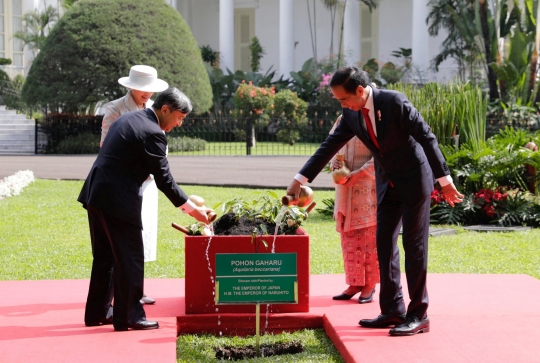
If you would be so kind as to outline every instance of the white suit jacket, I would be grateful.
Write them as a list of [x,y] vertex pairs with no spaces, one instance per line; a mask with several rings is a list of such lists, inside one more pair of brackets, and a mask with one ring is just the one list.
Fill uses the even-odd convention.
[[[122,115],[128,112],[134,111],[138,111],[139,109],[131,94],[131,90],[130,89],[126,95],[118,99],[114,100],[110,102],[106,105],[106,111],[104,117],[102,121],[102,129],[100,145],[102,145],[110,127],[113,123],[117,119]],[[150,108],[152,105],[154,101],[150,100],[145,104],[145,108]]]

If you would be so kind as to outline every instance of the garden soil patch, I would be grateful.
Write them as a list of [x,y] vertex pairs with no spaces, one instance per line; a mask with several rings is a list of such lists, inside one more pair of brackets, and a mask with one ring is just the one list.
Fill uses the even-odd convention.
[[[252,235],[253,231],[257,229],[256,235],[260,235],[264,234],[261,230],[260,225],[263,224],[267,227],[268,234],[273,235],[275,230],[275,223],[270,223],[262,219],[249,220],[245,215],[236,220],[235,214],[231,212],[232,213],[226,213],[214,222],[214,235]],[[277,234],[282,234],[281,228]]]
[[[284,343],[264,344],[260,344],[259,356],[266,357],[277,355],[292,354],[302,353],[304,349],[300,342],[295,341],[293,342]],[[243,347],[232,347],[228,346],[216,348],[216,359],[221,360],[237,360],[248,359],[257,357],[255,347],[251,345]]]

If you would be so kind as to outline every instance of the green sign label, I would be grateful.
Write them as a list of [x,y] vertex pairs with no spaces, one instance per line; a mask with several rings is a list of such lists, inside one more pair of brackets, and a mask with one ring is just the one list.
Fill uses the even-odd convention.
[[216,254],[216,304],[277,303],[298,303],[297,268],[297,262],[296,253],[265,253],[261,254],[251,253],[243,253],[241,254]]

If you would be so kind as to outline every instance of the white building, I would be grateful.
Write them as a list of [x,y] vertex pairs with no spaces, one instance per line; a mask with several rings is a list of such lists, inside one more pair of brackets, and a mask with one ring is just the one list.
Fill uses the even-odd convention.
[[[207,45],[220,52],[220,65],[222,69],[240,70],[249,71],[250,60],[249,43],[253,36],[257,36],[266,52],[261,61],[262,73],[271,68],[279,75],[284,74],[287,78],[290,71],[298,71],[306,60],[315,56],[319,59],[329,58],[330,46],[333,42],[334,55],[337,53],[343,19],[343,48],[347,58],[347,64],[364,63],[369,59],[374,58],[383,63],[389,61],[396,62],[391,53],[402,48],[411,48],[413,52],[413,62],[420,70],[424,71],[430,80],[441,81],[451,80],[458,71],[451,60],[442,65],[439,72],[435,74],[428,71],[430,60],[439,53],[440,44],[445,38],[441,35],[435,38],[429,36],[425,20],[429,12],[428,0],[377,0],[378,7],[370,12],[367,6],[358,0],[342,0],[335,19],[333,33],[331,23],[331,15],[320,0],[166,0],[170,4],[177,9],[189,25],[199,45]],[[316,45],[312,46],[312,38]]]
[[[423,71],[429,80],[440,81],[452,80],[458,69],[450,61],[440,67],[441,71],[435,74],[428,71],[429,62],[439,51],[443,36],[435,38],[429,36],[425,20],[429,11],[428,0],[377,0],[378,6],[372,12],[359,0],[342,0],[336,14],[333,29],[330,10],[326,9],[321,0],[164,0],[179,12],[188,24],[199,46],[208,45],[213,49],[220,52],[220,67],[224,69],[249,71],[250,65],[249,43],[254,36],[258,37],[266,53],[261,60],[262,72],[273,69],[278,76],[282,74],[287,78],[290,71],[299,71],[305,61],[315,56],[320,60],[330,57],[332,43],[333,53],[337,54],[343,22],[342,42],[347,64],[354,64],[374,58],[383,63],[389,61],[397,62],[390,54],[400,48],[412,48],[414,64]],[[0,0],[0,53],[0,57],[12,59],[13,65],[3,67],[11,75],[15,73],[27,74],[34,55],[28,48],[23,50],[21,41],[12,37],[13,33],[22,28],[21,19],[23,14],[33,9],[43,10],[47,5],[57,6],[62,11],[59,0]]]
[[34,53],[27,47],[23,47],[22,41],[14,37],[13,34],[23,29],[24,25],[22,19],[23,15],[34,9],[42,11],[49,5],[62,10],[60,0],[0,0],[0,58],[8,58],[12,60],[12,65],[2,66],[1,68],[12,78],[17,74],[21,74],[26,75],[34,57]]

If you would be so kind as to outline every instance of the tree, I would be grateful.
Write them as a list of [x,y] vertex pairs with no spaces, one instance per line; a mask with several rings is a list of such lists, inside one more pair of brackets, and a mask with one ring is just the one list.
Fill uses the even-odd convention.
[[440,52],[432,59],[431,63],[434,70],[438,71],[440,66],[446,59],[451,58],[455,60],[458,66],[458,73],[461,80],[465,82],[467,67],[469,67],[469,76],[473,75],[475,66],[479,61],[480,54],[476,45],[466,41],[462,35],[456,23],[474,19],[474,2],[477,0],[431,0],[428,4],[431,9],[425,22],[429,25],[428,31],[431,36],[438,36],[440,29],[445,29],[447,34],[446,39],[442,42]]
[[[476,54],[480,55],[487,74],[490,100],[500,99],[499,87],[504,88],[504,84],[499,81],[492,65],[501,63],[501,53],[499,47],[499,41],[509,35],[512,30],[520,20],[519,5],[515,0],[511,10],[506,0],[493,0],[491,4],[486,0],[431,0],[430,5],[440,6],[435,13],[431,12],[426,21],[433,21],[429,32],[437,27],[437,22],[443,27],[447,29],[453,38],[451,42],[455,48],[449,48],[450,54],[455,54],[458,58],[464,56],[456,52],[464,51],[474,58]],[[449,14],[446,18],[441,18],[445,15],[444,10]]]
[[22,99],[29,104],[67,112],[83,112],[92,108],[96,103],[116,99],[124,95],[126,91],[116,82],[119,78],[128,75],[131,66],[138,64],[150,65],[158,69],[158,77],[183,91],[191,100],[196,111],[201,112],[208,110],[212,103],[212,91],[206,70],[198,47],[189,28],[176,10],[161,0],[79,0],[71,7],[60,20],[48,36],[42,49],[34,61],[22,91]]
[[62,7],[67,10],[68,9],[74,5],[77,1],[78,0],[61,0]]
[[58,20],[58,10],[49,5],[43,11],[33,10],[25,14],[22,19],[25,26],[24,30],[15,32],[13,36],[23,42],[23,45],[28,46],[35,56],[38,51],[42,48],[46,38],[52,28],[52,24]]

